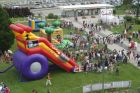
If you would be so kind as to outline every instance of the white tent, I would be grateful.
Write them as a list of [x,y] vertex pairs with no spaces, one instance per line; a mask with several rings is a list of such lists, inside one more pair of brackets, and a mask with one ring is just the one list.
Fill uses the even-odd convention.
[[116,17],[118,16],[108,15],[102,15],[101,17],[100,15],[100,19],[103,23],[112,24],[117,24],[118,25],[123,22],[123,19],[121,18]]
[[70,10],[83,9],[89,9],[102,8],[111,8],[115,6],[108,4],[88,4],[86,5],[75,5],[63,6],[59,6],[60,9],[65,10]]

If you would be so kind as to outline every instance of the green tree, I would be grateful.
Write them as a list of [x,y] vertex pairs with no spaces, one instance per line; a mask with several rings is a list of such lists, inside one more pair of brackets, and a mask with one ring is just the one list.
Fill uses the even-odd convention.
[[137,0],[137,4],[136,15],[137,19],[139,16],[140,8],[139,10],[140,4],[140,0]]
[[51,42],[52,36],[51,38],[51,34],[54,32],[54,28],[50,27],[46,27],[45,30],[46,34],[47,32],[47,37],[50,42]]
[[42,23],[44,22],[38,24],[39,29],[40,28],[44,28],[46,25],[46,23]]
[[58,15],[54,15],[54,19],[58,19]]
[[116,15],[116,10],[113,10],[113,14]]
[[130,22],[132,22],[133,19],[132,16],[124,16],[125,21]]
[[59,20],[55,20],[52,24],[55,28],[56,27],[60,26],[61,22]]
[[123,0],[123,5],[128,5],[132,4],[132,0]]
[[53,13],[49,13],[47,17],[49,19],[53,19],[54,18],[54,14]]
[[4,51],[9,49],[14,42],[14,36],[12,32],[9,27],[9,26],[11,23],[8,13],[0,6],[0,51],[4,52]]

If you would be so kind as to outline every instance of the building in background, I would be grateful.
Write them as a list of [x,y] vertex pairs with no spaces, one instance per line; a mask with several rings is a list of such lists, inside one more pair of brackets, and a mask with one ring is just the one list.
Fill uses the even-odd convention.
[[6,4],[13,5],[30,5],[28,6],[33,5],[39,5],[43,7],[46,5],[46,8],[48,5],[55,6],[70,5],[78,5],[93,4],[101,4],[99,3],[105,4],[105,3],[114,5],[118,5],[122,4],[123,0],[85,0],[87,1],[83,0],[0,0],[0,4],[4,4],[8,5]]

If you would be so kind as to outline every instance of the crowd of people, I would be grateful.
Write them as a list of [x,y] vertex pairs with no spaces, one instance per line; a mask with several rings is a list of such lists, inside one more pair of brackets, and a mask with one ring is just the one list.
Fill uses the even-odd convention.
[[13,52],[10,50],[5,51],[4,53],[2,52],[0,52],[0,62],[4,62],[8,63],[12,62],[12,58]]
[[[105,68],[112,71],[115,67],[117,70],[116,64],[119,62],[127,63],[131,56],[132,55],[134,59],[137,63],[139,67],[140,63],[140,56],[136,49],[137,49],[137,42],[134,42],[132,38],[130,39],[127,37],[125,37],[125,34],[116,34],[114,35],[112,34],[108,36],[104,37],[99,36],[95,36],[95,32],[98,31],[103,31],[104,28],[101,26],[96,24],[90,23],[85,22],[87,21],[83,21],[83,28],[80,29],[83,29],[87,28],[91,30],[86,36],[85,34],[86,39],[82,41],[82,39],[79,43],[78,39],[84,36],[82,35],[77,34],[75,35],[71,35],[73,36],[72,41],[74,46],[72,47],[75,49],[67,48],[66,48],[62,51],[68,56],[73,59],[77,61],[80,61],[82,65],[83,69],[83,71],[92,71],[103,72],[101,71]],[[107,45],[109,44],[113,44],[115,43],[123,45],[124,40],[126,40],[127,38],[129,42],[128,49],[128,50],[121,50],[117,51],[117,50],[112,51],[112,52],[107,50]],[[138,33],[135,32],[131,35],[137,37],[139,36]],[[99,46],[101,45],[105,46],[101,49],[98,49],[98,45]],[[93,49],[89,49],[89,47],[91,48]],[[130,29],[132,28],[130,27],[129,27]],[[125,51],[125,53],[123,52]]]
[[65,21],[63,20],[60,26],[62,28],[72,28],[73,26],[72,22],[70,21]]
[[82,25],[84,29],[88,28],[89,29],[92,31],[97,31],[95,32],[100,31],[101,31],[105,29],[104,27],[98,24],[93,24],[95,23],[88,21],[90,22],[84,21],[83,21]]
[[[88,71],[102,72],[103,69],[110,70],[110,71],[114,71],[116,68],[116,63],[117,65],[119,61],[120,62],[127,63],[128,61],[128,56],[130,55],[126,55],[124,52],[124,50],[118,51],[117,50],[111,51],[107,49],[107,44],[104,44],[104,45],[100,43],[98,44],[96,44],[95,48],[94,45],[91,48],[87,47],[77,49],[73,49],[73,52],[72,49],[64,48],[67,50],[63,51],[67,54],[66,55],[72,58],[77,61],[81,62],[81,67],[83,68],[82,70],[87,72]],[[104,46],[101,48],[99,48],[99,46]]]

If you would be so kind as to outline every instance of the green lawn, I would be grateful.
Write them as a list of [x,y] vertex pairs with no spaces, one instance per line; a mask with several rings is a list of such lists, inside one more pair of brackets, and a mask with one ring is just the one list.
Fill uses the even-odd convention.
[[11,18],[11,21],[14,23],[19,23],[23,24],[28,25],[28,22],[27,17],[18,17],[16,18]]
[[[124,29],[125,29],[124,24],[119,24],[121,25],[117,25],[112,28],[111,27],[111,31],[115,33],[115,32],[122,33],[123,33]],[[133,24],[133,29],[129,31],[132,32],[134,31],[135,32],[139,30],[140,30],[140,25],[135,24],[134,26]]]
[[[110,31],[112,31],[114,33],[118,33],[123,34],[124,30],[125,29],[124,24],[120,24],[120,25],[115,26],[110,29]],[[133,27],[133,29],[128,32],[138,32],[136,31],[140,30],[140,25],[136,24],[134,24]],[[133,38],[135,41],[140,42],[138,39],[134,38]],[[129,24],[130,24],[130,23],[129,22]],[[129,25],[128,24],[128,26],[129,26]]]
[[51,25],[55,20],[51,19],[47,19],[47,23]]
[[[20,74],[15,70],[17,69],[13,68],[7,72],[2,74],[0,74],[0,81],[2,81],[6,83],[10,88],[11,89],[11,93],[31,93],[32,89],[36,89],[38,92],[39,93],[47,93],[48,88],[53,92],[51,93],[82,93],[82,86],[93,83],[99,83],[103,82],[103,75],[104,77],[104,82],[118,81],[127,80],[132,80],[132,89],[135,89],[139,87],[140,85],[140,80],[139,82],[140,76],[140,70],[130,64],[121,64],[119,67],[120,71],[120,75],[118,76],[114,73],[109,72],[101,73],[90,72],[86,74],[87,73],[68,73],[60,69],[53,71],[51,71],[52,84],[54,85],[46,87],[45,85],[46,79],[46,77],[40,80],[31,81],[27,82],[20,82]],[[1,70],[9,66],[9,65],[4,63],[0,63],[0,70]],[[11,48],[11,50],[15,51],[17,48],[16,44],[15,42]],[[72,30],[66,29],[68,30],[64,29],[64,34],[70,34],[68,33]],[[119,31],[119,26],[118,29]],[[114,27],[113,29],[115,30]]]
[[[17,72],[15,68],[14,68],[9,71],[5,73],[0,75],[0,81],[4,81],[11,89],[12,92],[10,93],[31,93],[32,88],[33,89],[35,89],[39,92],[37,93],[48,93],[46,92],[48,88],[53,92],[51,93],[82,93],[82,86],[88,84],[95,83],[99,83],[103,82],[103,74],[101,73],[90,72],[86,74],[87,73],[68,73],[62,70],[58,70],[54,71],[51,72],[52,84],[54,85],[47,87],[45,86],[46,78],[45,76],[43,79],[34,81],[24,82],[26,83],[20,82],[20,76],[18,72]],[[104,75],[104,82],[118,81],[127,80],[132,80],[132,89],[138,88],[140,85],[140,80],[139,82],[140,74],[140,70],[139,70],[133,66],[129,64],[121,64],[119,68],[120,68],[120,75],[118,76],[115,75],[115,73],[105,72]],[[8,65],[2,64],[1,63],[0,68],[4,66],[6,67]]]
[[11,18],[11,20],[15,22],[16,21],[24,21],[28,18],[26,17],[18,17],[14,18]]
[[118,15],[124,15],[124,14],[126,10],[126,9],[119,8],[115,8],[117,16]]
[[116,14],[119,15],[124,15],[126,10],[131,10],[131,5],[124,5],[120,6],[113,8],[116,10]]
[[[15,68],[14,68],[3,74],[0,74],[0,81],[4,81],[10,88],[12,92],[13,93],[31,93],[32,88],[33,89],[35,89],[39,92],[37,93],[47,93],[48,88],[53,92],[51,93],[82,93],[82,86],[87,85],[85,84],[95,83],[99,83],[103,82],[103,76],[104,74],[104,81],[107,82],[115,81],[128,80],[132,80],[132,89],[134,89],[140,86],[139,77],[140,79],[140,70],[139,70],[130,64],[124,65],[126,64],[121,64],[119,68],[120,68],[120,76],[116,76],[115,73],[111,73],[109,72],[103,73],[105,74],[100,73],[90,72],[87,74],[83,72],[84,73],[68,73],[64,71],[59,69],[51,72],[52,81],[53,85],[48,87],[47,87],[45,86],[46,78],[45,76],[43,79],[34,81],[24,82],[20,82],[20,75],[16,70]],[[0,64],[0,70],[1,70],[9,66],[9,64]],[[17,48],[16,44],[15,42],[11,48],[11,50],[15,51]]]
[[71,33],[76,33],[76,30],[72,28],[64,28],[63,31],[64,35],[68,35],[67,34],[69,35]]

